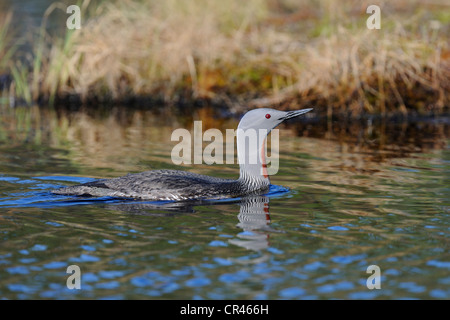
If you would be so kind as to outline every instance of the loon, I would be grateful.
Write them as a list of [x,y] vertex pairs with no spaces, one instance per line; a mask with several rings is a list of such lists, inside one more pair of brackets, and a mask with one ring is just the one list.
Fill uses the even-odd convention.
[[[237,180],[214,177],[178,170],[154,170],[126,175],[118,178],[102,179],[77,185],[51,190],[53,194],[66,195],[100,197],[126,198],[157,201],[177,201],[211,199],[233,198],[269,191],[270,182],[265,161],[265,139],[272,129],[284,121],[304,114],[312,110],[311,108],[287,112],[266,108],[260,108],[248,111],[239,122],[237,133],[237,150],[240,169],[240,176]],[[249,145],[247,130],[254,130],[261,135],[256,145]],[[253,161],[246,161],[254,155]]]

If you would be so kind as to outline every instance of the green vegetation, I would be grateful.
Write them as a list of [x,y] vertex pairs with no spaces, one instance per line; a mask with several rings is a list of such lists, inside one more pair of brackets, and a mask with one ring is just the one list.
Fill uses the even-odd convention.
[[[370,30],[366,28],[368,2],[355,2],[272,0],[228,1],[222,2],[169,0],[165,1],[131,1],[103,2],[94,9],[87,1],[82,9],[83,21],[81,30],[68,30],[62,37],[50,38],[41,30],[33,47],[33,57],[28,66],[16,59],[6,41],[9,30],[10,14],[0,24],[0,71],[12,75],[12,89],[7,91],[28,103],[37,101],[55,103],[71,96],[78,96],[83,101],[105,101],[124,102],[139,96],[172,104],[182,101],[194,102],[202,99],[211,103],[242,107],[275,106],[282,109],[314,105],[319,112],[330,114],[339,113],[356,116],[365,113],[440,113],[448,111],[450,63],[448,7],[422,0],[381,4],[381,30]],[[44,21],[56,9],[56,5],[47,11]]]

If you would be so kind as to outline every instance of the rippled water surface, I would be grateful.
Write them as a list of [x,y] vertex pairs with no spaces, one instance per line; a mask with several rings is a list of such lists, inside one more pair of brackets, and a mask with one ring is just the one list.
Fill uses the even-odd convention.
[[[208,108],[189,113],[175,110],[159,111],[126,111],[119,108],[86,112],[28,108],[2,108],[0,117],[0,298],[13,299],[31,298],[44,299],[112,298],[123,299],[337,299],[409,298],[450,299],[449,212],[449,178],[450,160],[448,119],[396,123],[372,121],[353,123],[292,121],[280,127],[280,171],[271,180],[273,184],[268,194],[239,199],[185,204],[67,197],[50,194],[51,189],[104,177],[117,177],[127,173],[163,168],[173,168],[230,178],[237,177],[239,168],[236,164],[176,166],[171,162],[171,151],[176,142],[170,140],[172,131],[177,128],[192,130],[193,120],[203,120],[203,128],[234,129],[239,120],[212,113]],[[81,290],[66,287],[69,265],[78,265],[81,271]],[[369,265],[379,265],[381,289],[370,290],[366,285]]]

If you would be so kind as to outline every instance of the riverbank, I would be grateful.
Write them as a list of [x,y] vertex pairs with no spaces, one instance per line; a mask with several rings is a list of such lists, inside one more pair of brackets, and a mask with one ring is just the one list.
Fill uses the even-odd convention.
[[[63,31],[60,36],[49,37],[41,30],[33,38],[33,51],[24,58],[15,51],[17,40],[9,27],[12,19],[20,18],[6,12],[0,23],[0,87],[3,103],[80,104],[95,105],[99,103],[128,104],[216,105],[238,112],[255,107],[299,108],[313,105],[317,113],[329,116],[338,114],[348,116],[414,114],[423,115],[447,113],[449,104],[450,52],[448,38],[450,17],[443,2],[413,1],[381,4],[381,29],[369,30],[366,25],[368,3],[335,3],[329,0],[296,2],[292,1],[254,0],[243,3],[234,0],[219,4],[201,0],[188,2],[172,1],[142,3],[135,1],[98,4],[86,2],[82,8],[82,29]],[[43,17],[44,22],[53,15],[68,15],[55,5]]]

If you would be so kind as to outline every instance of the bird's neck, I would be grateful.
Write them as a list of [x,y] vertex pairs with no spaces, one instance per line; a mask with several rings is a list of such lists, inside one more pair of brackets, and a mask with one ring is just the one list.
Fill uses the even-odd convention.
[[267,131],[261,130],[255,130],[251,129],[245,130],[237,128],[237,150],[240,169],[240,176],[239,180],[245,184],[250,190],[258,190],[269,186],[270,184],[265,158],[266,154],[266,148],[265,139],[267,135]]

